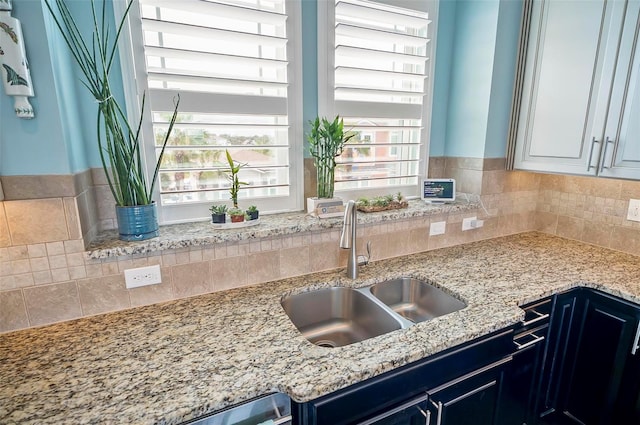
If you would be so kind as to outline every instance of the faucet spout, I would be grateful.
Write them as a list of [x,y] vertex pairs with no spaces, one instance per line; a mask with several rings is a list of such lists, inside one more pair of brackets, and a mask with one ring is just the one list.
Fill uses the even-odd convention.
[[350,249],[347,266],[347,277],[353,279],[357,279],[357,269],[358,263],[356,246],[357,232],[357,220],[355,202],[354,200],[349,200],[346,207],[345,212],[343,225],[340,240],[340,248],[346,249]]

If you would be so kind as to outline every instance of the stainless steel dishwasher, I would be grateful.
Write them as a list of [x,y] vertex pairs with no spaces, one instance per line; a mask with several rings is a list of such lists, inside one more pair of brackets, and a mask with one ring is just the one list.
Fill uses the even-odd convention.
[[246,402],[212,414],[208,416],[199,418],[184,424],[196,425],[291,425],[292,421],[291,412],[291,404],[290,399],[287,395],[280,393],[275,393],[269,395],[253,399]]

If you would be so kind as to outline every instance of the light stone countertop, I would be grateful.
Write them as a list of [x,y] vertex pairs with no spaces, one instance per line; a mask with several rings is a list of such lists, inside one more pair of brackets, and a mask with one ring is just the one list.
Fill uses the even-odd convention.
[[[307,401],[513,324],[524,317],[517,305],[577,286],[594,287],[640,304],[640,261],[638,257],[539,233],[525,233],[376,262],[362,269],[356,282],[345,278],[343,270],[314,274],[47,326],[0,335],[0,424],[44,424],[81,423],[176,424],[268,392],[284,392],[297,401]],[[429,280],[466,301],[469,307],[448,315],[344,347],[323,349],[306,341],[289,320],[279,302],[284,295],[332,285],[363,286],[397,276],[412,276]]]
[[[86,253],[87,258],[96,259],[127,255],[147,253],[171,249],[239,241],[294,234],[311,231],[338,229],[342,226],[343,218],[319,218],[303,213],[297,212],[260,216],[260,225],[235,229],[215,229],[209,221],[193,222],[160,226],[160,237],[142,241],[120,241],[116,230],[105,231],[92,241]],[[480,208],[481,204],[477,195],[458,193],[455,203],[439,204],[430,204],[418,199],[409,201],[409,208],[372,213],[361,213],[357,215],[359,224],[369,224],[441,214],[461,212]]]

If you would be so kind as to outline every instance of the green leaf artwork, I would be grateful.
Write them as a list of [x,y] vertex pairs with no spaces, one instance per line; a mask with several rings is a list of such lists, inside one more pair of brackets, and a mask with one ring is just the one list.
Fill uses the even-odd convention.
[[14,69],[9,66],[5,64],[2,64],[5,69],[7,73],[7,82],[11,84],[13,86],[17,85],[21,85],[28,86],[28,82],[17,73]]
[[14,30],[10,26],[3,22],[0,22],[0,28],[6,32],[12,40],[13,42],[17,44],[18,42],[18,38]]

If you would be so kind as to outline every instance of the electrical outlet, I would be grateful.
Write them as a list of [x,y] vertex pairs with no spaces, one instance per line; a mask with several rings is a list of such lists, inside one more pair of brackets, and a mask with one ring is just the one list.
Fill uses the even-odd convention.
[[445,233],[446,229],[446,221],[441,221],[439,222],[435,222],[430,224],[429,233],[430,236],[441,235]]
[[627,216],[627,220],[640,222],[640,200],[636,199],[630,199],[629,202],[628,212]]
[[483,223],[483,222],[477,219],[477,215],[472,217],[464,218],[462,224],[462,231],[470,230],[475,228],[482,227]]
[[132,269],[128,269],[124,271],[126,287],[127,289],[161,283],[161,273],[159,265],[154,265],[152,266],[143,267]]

